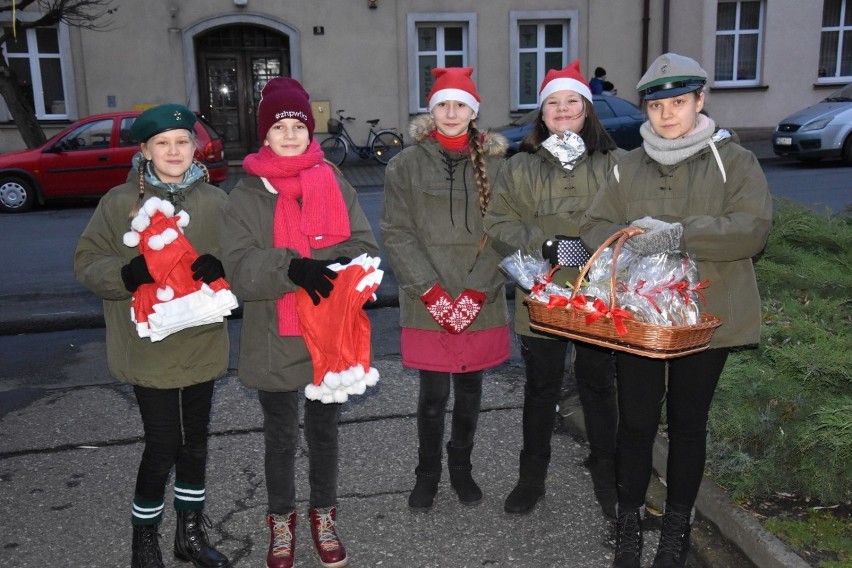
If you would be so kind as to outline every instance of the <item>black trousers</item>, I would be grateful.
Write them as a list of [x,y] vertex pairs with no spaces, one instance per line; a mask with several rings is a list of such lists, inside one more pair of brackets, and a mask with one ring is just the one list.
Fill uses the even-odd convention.
[[201,485],[205,483],[208,431],[214,385],[213,380],[204,383],[177,389],[158,389],[136,386],[134,390],[143,423],[145,445],[138,471],[135,492],[136,497],[148,501],[163,501],[168,475],[174,466],[176,480],[190,485]]
[[575,363],[575,372],[581,404],[583,408],[588,439],[592,453],[602,458],[614,459],[618,418],[615,376],[615,358],[611,351],[587,344],[519,335],[525,364],[526,376],[523,415],[524,453],[528,455],[549,456],[556,409],[563,382],[568,348],[573,345],[576,352]]
[[[295,509],[295,455],[300,441],[298,406],[299,392],[273,392],[258,390],[258,396],[264,416],[265,472],[268,500],[268,512],[272,514],[287,514]],[[341,404],[324,404],[318,401],[304,400],[304,433],[308,448],[309,478],[310,491],[309,504],[310,508],[326,508],[337,504],[338,454],[338,428]]]
[[652,449],[660,421],[662,404],[666,403],[669,445],[666,480],[667,484],[667,501],[686,509],[694,505],[705,466],[707,419],[714,392],[728,355],[728,349],[715,349],[667,361],[648,358],[620,352],[617,357],[619,420],[617,456],[618,498],[621,507],[631,509],[643,506],[652,468]]
[[450,442],[453,447],[467,447],[473,444],[478,421],[481,403],[483,372],[461,373],[448,373],[421,370],[418,400],[417,417],[419,448],[421,454],[431,456],[442,453],[445,416],[450,392],[451,377],[454,393],[454,402],[452,416]]

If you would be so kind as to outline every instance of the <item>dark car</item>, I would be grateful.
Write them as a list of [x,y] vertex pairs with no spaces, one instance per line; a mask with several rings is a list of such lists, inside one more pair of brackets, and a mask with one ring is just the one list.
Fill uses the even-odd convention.
[[[645,118],[640,108],[632,103],[618,97],[606,95],[593,95],[593,102],[595,110],[604,127],[610,134],[618,147],[628,150],[641,146],[642,140],[639,129]],[[519,143],[532,129],[539,109],[535,109],[520,117],[511,123],[494,129],[508,138],[510,145],[507,153],[511,155],[517,152]]]
[[[132,141],[129,135],[130,126],[142,111],[128,111],[93,115],[73,123],[38,148],[8,153],[0,156],[0,212],[23,212],[32,208],[36,202],[42,204],[48,199],[72,197],[99,197],[112,188],[126,181],[133,157],[140,145]],[[207,167],[212,184],[222,184],[227,178],[228,170],[220,137],[200,116],[194,129],[199,142],[195,157]]]
[[776,155],[792,157],[805,162],[819,160],[823,158],[840,158],[848,164],[852,164],[852,83],[835,92],[821,101],[783,119],[777,126],[773,136],[773,150]]

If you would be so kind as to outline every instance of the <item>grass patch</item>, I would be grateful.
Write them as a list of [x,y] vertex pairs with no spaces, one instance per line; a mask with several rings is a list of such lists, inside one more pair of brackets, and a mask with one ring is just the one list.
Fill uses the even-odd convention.
[[[707,465],[714,479],[741,503],[780,494],[792,494],[828,506],[852,501],[852,216],[826,217],[789,202],[777,202],[769,244],[755,265],[762,300],[763,316],[760,346],[731,353],[711,408]],[[845,527],[845,566],[849,566],[849,517],[839,520]],[[782,532],[788,530],[774,521],[768,528]],[[811,532],[815,539],[830,532]],[[807,531],[789,529],[803,537]]]
[[765,526],[796,549],[802,552],[803,556],[813,558],[819,568],[839,568],[852,566],[852,533],[849,522],[844,522],[827,510],[811,510],[806,519],[790,518],[783,515],[765,521]]

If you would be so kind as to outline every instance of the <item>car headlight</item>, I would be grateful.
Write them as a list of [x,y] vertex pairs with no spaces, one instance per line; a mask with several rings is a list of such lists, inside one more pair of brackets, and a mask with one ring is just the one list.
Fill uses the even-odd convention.
[[801,132],[808,131],[819,130],[825,128],[832,120],[834,116],[820,119],[803,125],[800,129]]

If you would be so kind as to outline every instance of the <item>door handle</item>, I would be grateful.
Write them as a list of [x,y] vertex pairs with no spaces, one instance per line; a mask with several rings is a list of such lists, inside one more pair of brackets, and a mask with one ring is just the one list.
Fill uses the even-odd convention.
[[107,161],[109,160],[109,156],[105,155],[102,155],[97,158],[99,162],[100,161]]

